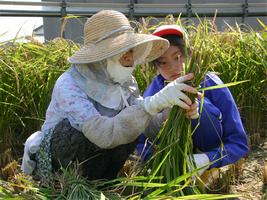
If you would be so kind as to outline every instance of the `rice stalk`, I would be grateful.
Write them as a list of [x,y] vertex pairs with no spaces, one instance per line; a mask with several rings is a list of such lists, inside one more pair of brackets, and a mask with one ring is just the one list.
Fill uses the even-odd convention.
[[[0,152],[4,152],[8,148],[12,149],[12,154],[15,158],[21,155],[23,148],[23,143],[30,134],[39,129],[44,120],[45,112],[50,101],[50,97],[55,82],[58,77],[69,65],[67,59],[77,46],[73,43],[63,40],[54,40],[44,45],[40,45],[29,43],[2,43],[0,46],[0,108],[1,112],[0,117]],[[7,163],[4,163],[0,167],[4,167]]]
[[[176,187],[170,189],[177,192],[171,194],[177,196],[183,196],[191,194],[200,194],[202,189],[196,186],[191,179],[191,174],[188,169],[188,165],[195,165],[190,161],[189,157],[192,157],[192,141],[191,137],[193,133],[191,129],[191,120],[185,117],[185,111],[177,106],[174,106],[171,111],[167,120],[157,137],[155,157],[152,162],[152,174],[156,172],[156,175],[164,177],[163,181],[169,183],[186,174],[190,175],[181,182],[180,189]],[[186,57],[187,62],[185,63],[184,74],[192,73],[194,74],[194,78],[189,84],[197,86],[202,82],[208,70],[209,70],[214,66],[209,63],[209,58],[210,52],[206,51],[205,46],[205,42],[203,38],[200,40],[196,39],[196,44],[193,48],[191,58]],[[196,97],[197,96],[189,94],[189,96],[193,102]],[[161,188],[162,191],[169,192],[170,188]],[[151,197],[155,194],[159,194],[157,192],[153,192],[148,196]],[[161,162],[160,169],[157,168]],[[167,159],[163,158],[167,156]]]

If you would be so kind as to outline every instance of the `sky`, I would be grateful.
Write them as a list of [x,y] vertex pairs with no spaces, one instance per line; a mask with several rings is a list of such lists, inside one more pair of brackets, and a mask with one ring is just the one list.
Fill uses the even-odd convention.
[[[32,35],[33,30],[43,24],[43,18],[41,17],[6,17],[0,16],[0,42],[12,39],[18,34],[18,36],[23,36]],[[0,5],[0,10],[7,9],[32,9],[31,7],[27,6],[18,6]],[[32,1],[39,2],[42,0],[15,0],[18,1]],[[3,1],[4,0],[0,0],[1,1]]]

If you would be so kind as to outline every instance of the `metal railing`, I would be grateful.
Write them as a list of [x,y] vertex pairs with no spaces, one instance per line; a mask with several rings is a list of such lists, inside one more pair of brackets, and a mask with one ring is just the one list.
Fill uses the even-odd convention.
[[[0,16],[17,16],[40,17],[63,17],[69,15],[90,16],[103,9],[113,9],[122,12],[130,18],[148,16],[163,17],[169,14],[178,15],[179,13],[183,17],[194,17],[197,15],[201,17],[203,16],[210,17],[214,16],[215,12],[217,13],[217,17],[240,17],[244,18],[254,16],[267,16],[267,3],[250,3],[246,0],[242,3],[214,3],[196,4],[188,0],[187,4],[141,4],[137,3],[133,0],[130,0],[129,3],[85,3],[67,2],[63,0],[60,2],[29,2],[7,1],[0,1]],[[16,9],[2,9],[4,5],[9,5],[8,7],[16,6]],[[25,6],[31,6],[31,9],[24,9]]]

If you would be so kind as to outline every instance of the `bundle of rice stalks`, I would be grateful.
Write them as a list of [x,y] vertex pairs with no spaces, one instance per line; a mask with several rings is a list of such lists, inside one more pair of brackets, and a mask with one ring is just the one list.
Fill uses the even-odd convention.
[[2,153],[0,153],[0,179],[7,180],[14,177],[17,171],[18,167],[18,162],[14,160],[12,154],[11,149],[7,149]]
[[5,167],[1,169],[0,178],[1,176],[4,180],[8,180],[8,178],[15,176],[16,170],[17,172],[18,165],[17,161],[13,160],[12,162],[8,163]]
[[26,200],[28,199],[35,200],[45,199],[45,195],[41,192],[40,191],[38,187],[38,184],[35,182],[29,177],[24,174],[20,173],[16,174],[15,173],[15,177],[9,178],[8,182],[0,179],[0,199],[11,199]]
[[55,184],[42,189],[43,194],[49,198],[56,199],[65,199],[74,200],[79,199],[84,200],[88,200],[92,199],[93,200],[97,199],[102,200],[117,200],[121,199],[119,195],[114,192],[108,190],[111,186],[113,181],[108,181],[100,180],[90,181],[78,174],[78,166],[75,164],[70,164],[66,169],[62,168],[60,173],[55,174]]
[[[171,111],[169,117],[164,126],[158,135],[156,143],[156,154],[152,164],[152,174],[158,176],[162,176],[165,178],[161,181],[168,183],[175,180],[179,177],[185,176],[183,181],[180,182],[180,186],[177,187],[171,191],[167,191],[176,196],[182,196],[192,194],[200,194],[201,190],[193,183],[189,170],[189,166],[192,170],[194,164],[190,161],[192,157],[192,141],[191,137],[194,131],[195,130],[191,130],[191,120],[187,118],[185,114],[185,110],[181,109],[177,106],[174,106]],[[203,80],[207,72],[213,66],[208,62],[209,58],[210,52],[203,50],[205,45],[204,41],[200,43],[202,47],[193,49],[192,54],[185,66],[185,74],[189,73],[189,72],[194,74],[194,79],[190,84],[198,87]],[[197,96],[189,95],[193,102],[196,97]]]

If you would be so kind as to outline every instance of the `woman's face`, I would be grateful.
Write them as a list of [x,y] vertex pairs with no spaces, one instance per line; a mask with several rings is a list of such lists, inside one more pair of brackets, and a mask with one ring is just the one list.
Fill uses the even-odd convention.
[[133,54],[133,50],[131,50],[122,55],[120,59],[119,60],[120,64],[124,67],[133,67],[134,61]]
[[166,52],[159,58],[157,59],[157,63],[156,65],[157,69],[159,72],[166,80],[171,81],[172,81],[181,76],[183,72],[184,65],[184,61],[185,59],[181,51],[178,47],[174,46],[170,46]]

